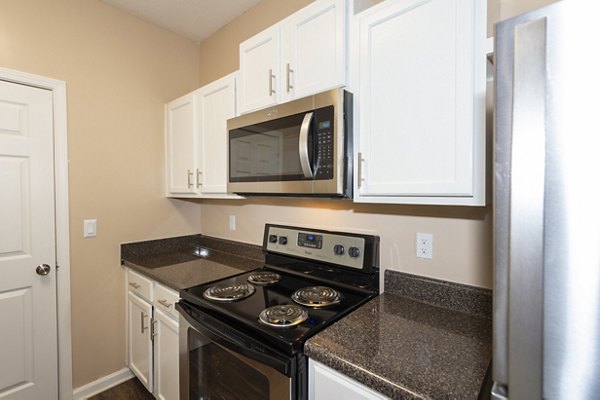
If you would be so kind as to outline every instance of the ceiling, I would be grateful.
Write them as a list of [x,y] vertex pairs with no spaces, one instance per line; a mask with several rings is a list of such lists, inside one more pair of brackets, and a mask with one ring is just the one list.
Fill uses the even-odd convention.
[[139,0],[100,0],[133,15],[195,41],[200,42],[259,2],[259,0]]

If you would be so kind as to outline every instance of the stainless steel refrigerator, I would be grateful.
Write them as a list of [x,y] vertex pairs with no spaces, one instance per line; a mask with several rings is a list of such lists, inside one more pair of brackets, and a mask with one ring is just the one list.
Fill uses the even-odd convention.
[[600,399],[600,49],[600,32],[596,1],[565,0],[496,24],[495,35],[495,63],[494,252],[494,345],[492,397],[496,399]]

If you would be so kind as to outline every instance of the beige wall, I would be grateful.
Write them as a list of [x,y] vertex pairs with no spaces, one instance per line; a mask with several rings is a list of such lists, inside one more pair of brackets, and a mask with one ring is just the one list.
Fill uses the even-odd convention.
[[[73,374],[75,388],[125,367],[125,299],[124,277],[119,258],[119,243],[123,242],[198,232],[200,211],[194,204],[168,200],[164,198],[163,113],[164,103],[197,87],[199,58],[196,44],[125,14],[96,0],[3,0],[0,13],[0,66],[67,81],[71,246]],[[98,218],[98,238],[82,240],[82,219]]]
[[[357,205],[347,201],[275,199],[257,199],[229,202],[207,201],[200,203],[164,199],[163,106],[165,102],[237,69],[239,43],[306,4],[312,0],[264,0],[202,43],[198,52],[196,44],[114,9],[96,0],[3,0],[0,15],[0,66],[65,80],[68,92],[69,166],[71,237],[73,367],[73,384],[77,387],[123,368],[125,355],[125,293],[123,272],[119,264],[119,243],[200,232],[252,243],[260,243],[264,222],[274,222],[373,232],[382,236],[382,266],[404,271],[487,287],[491,285],[491,233],[490,208],[381,206]],[[417,231],[434,233],[434,260],[422,261],[414,257],[414,236]],[[528,0],[526,6],[517,0],[503,1],[497,13],[505,17],[524,7],[532,7],[543,0]],[[82,240],[82,219],[98,218],[98,238]],[[236,215],[238,228],[234,233],[227,230],[228,215]]]
[[200,43],[200,84],[203,85],[234,71],[239,68],[239,43],[245,40],[312,2],[313,0],[263,0],[230,23],[222,28],[210,37]]
[[494,36],[494,29],[493,25],[497,22],[520,14],[529,11],[533,10],[558,1],[558,0],[488,0],[488,36]]
[[[202,205],[202,233],[230,239],[260,244],[265,223],[269,222],[377,233],[381,236],[381,263],[382,267],[490,288],[492,283],[491,253],[491,208],[445,207],[416,207],[385,205],[360,205],[347,201],[261,198],[242,201],[205,201]],[[263,0],[257,6],[235,20],[200,45],[201,73],[200,80],[203,84],[238,68],[238,46],[240,42],[271,25],[274,21],[286,17],[291,11],[283,4],[301,2],[283,2],[276,0]],[[428,232],[434,234],[434,260],[419,260],[415,254],[415,236],[417,232]],[[229,215],[236,215],[237,231],[228,230]],[[228,49],[225,60],[221,60],[223,49]]]
[[[262,238],[262,230],[265,222],[274,222],[335,229],[343,229],[377,233],[381,236],[381,267],[484,287],[492,287],[492,208],[443,207],[378,205],[360,205],[345,201],[261,198],[241,201],[204,201],[202,205],[202,233],[215,236],[259,244]],[[243,41],[310,2],[309,0],[284,2],[276,0],[264,0],[200,44],[200,82],[204,84],[239,68],[238,45]],[[551,2],[553,0],[488,0],[489,16],[489,27],[497,21]],[[417,232],[428,232],[434,234],[434,260],[419,260],[415,254],[415,236]],[[353,0],[356,6],[363,9],[380,0]],[[236,215],[237,231],[228,231],[229,215]]]

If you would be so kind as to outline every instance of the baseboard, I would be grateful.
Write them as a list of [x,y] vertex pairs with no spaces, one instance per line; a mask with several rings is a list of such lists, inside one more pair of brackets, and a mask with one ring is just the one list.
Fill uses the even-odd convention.
[[109,389],[134,377],[133,374],[129,368],[123,368],[123,369],[77,388],[73,392],[73,400],[83,400]]

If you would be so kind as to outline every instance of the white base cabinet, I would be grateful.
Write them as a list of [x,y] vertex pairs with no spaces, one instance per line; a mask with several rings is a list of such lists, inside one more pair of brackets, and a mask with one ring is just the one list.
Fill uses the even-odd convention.
[[129,348],[128,357],[128,365],[131,370],[138,378],[148,391],[153,392],[153,374],[152,351],[152,344],[150,328],[152,317],[152,305],[140,297],[129,291],[128,296],[128,343]]
[[356,115],[355,126],[355,201],[379,203],[485,205],[485,105],[486,83],[486,6],[483,0],[387,0],[357,15],[352,26],[352,37],[351,90],[355,92]]
[[155,310],[154,317],[154,334],[155,332],[154,345],[155,375],[156,379],[154,392],[156,397],[161,400],[175,399],[179,399],[179,326],[177,321],[159,310]]
[[159,400],[174,400],[179,399],[179,332],[178,313],[173,307],[178,298],[178,293],[140,275],[128,269],[127,274],[128,299],[127,316],[127,365],[143,384]]
[[316,361],[309,359],[309,400],[328,400],[333,399],[356,400],[383,400],[388,398],[379,393],[336,371]]

